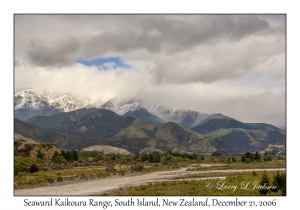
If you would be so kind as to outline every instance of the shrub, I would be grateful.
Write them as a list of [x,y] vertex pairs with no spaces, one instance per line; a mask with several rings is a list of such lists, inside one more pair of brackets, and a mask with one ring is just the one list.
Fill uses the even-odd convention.
[[64,156],[59,155],[52,161],[55,163],[64,163],[65,164],[69,162],[63,157]]
[[246,162],[246,157],[247,156],[243,155],[241,157],[241,162]]
[[14,162],[14,176],[18,175],[18,174],[20,171],[20,167],[18,163]]
[[29,168],[29,172],[31,173],[38,172],[38,167],[34,164],[32,164]]
[[177,164],[177,162],[173,156],[172,155],[168,155],[161,158],[161,160],[162,164],[165,165],[173,164]]
[[94,161],[104,160],[105,157],[103,156],[105,155],[99,154],[95,156]]
[[269,156],[265,157],[264,156],[264,161],[267,162],[268,161],[272,161],[272,158]]
[[191,159],[187,158],[179,157],[175,157],[175,160],[178,162],[187,162]]
[[112,160],[110,156],[105,156],[104,160],[107,161],[108,161]]
[[132,165],[130,166],[130,170],[135,171],[139,171],[143,169],[144,167],[140,164],[134,164],[136,165]]
[[115,167],[113,166],[115,165],[108,165],[107,167],[106,165],[105,171],[112,172],[116,171]]
[[247,163],[251,163],[253,161],[249,158],[246,158],[245,161]]
[[[24,171],[28,171],[28,169],[29,165],[27,164],[37,162],[39,162],[34,160],[34,159],[26,157],[21,157],[23,158],[15,158],[14,161],[15,164],[19,166],[15,166],[18,167],[19,167],[19,170],[20,172]],[[40,159],[35,159],[38,160]]]

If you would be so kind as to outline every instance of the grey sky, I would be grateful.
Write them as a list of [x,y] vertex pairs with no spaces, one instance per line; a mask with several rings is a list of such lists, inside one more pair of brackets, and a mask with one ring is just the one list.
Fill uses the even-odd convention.
[[[116,96],[121,97],[139,97],[150,102],[165,104],[180,108],[187,108],[209,113],[220,112],[245,122],[262,122],[271,123],[281,127],[285,127],[285,15],[279,15],[47,15],[15,15],[15,88],[31,87],[50,91],[71,91],[83,96],[88,96],[105,100]],[[75,63],[78,58],[90,60],[101,57],[119,57],[131,67],[127,69],[123,68],[100,70],[96,67],[90,67]]]

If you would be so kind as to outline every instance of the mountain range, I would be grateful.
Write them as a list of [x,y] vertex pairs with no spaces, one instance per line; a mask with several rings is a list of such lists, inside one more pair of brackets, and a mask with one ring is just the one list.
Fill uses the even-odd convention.
[[120,115],[127,116],[131,116],[151,123],[158,124],[169,122],[175,122],[184,127],[189,129],[208,119],[217,118],[217,119],[230,118],[222,114],[213,114],[201,113],[196,111],[190,110],[178,109],[168,106],[148,104],[138,99],[132,98],[118,102],[112,99],[105,102],[95,101],[88,98],[84,100],[73,94],[62,92],[64,93],[55,93],[49,94],[45,92],[43,93],[39,93],[29,89],[15,93],[14,98],[14,114],[16,119],[23,120],[36,116],[51,116],[60,113],[64,113],[84,108],[97,108],[110,110]]
[[216,151],[225,151],[225,153],[241,153],[247,151],[261,150],[273,144],[285,144],[286,138],[285,132],[275,126],[264,123],[245,123],[221,114],[210,114],[189,110],[176,109],[171,107],[159,105],[151,105],[134,98],[117,103],[111,99],[103,103],[90,100],[84,101],[73,95],[65,93],[55,94],[39,94],[31,90],[16,92],[14,99],[15,111],[15,133],[39,142],[49,142],[55,144],[58,148],[70,150],[74,149],[79,150],[89,147],[104,145],[125,149],[133,153],[150,153],[154,151],[193,152],[200,154],[210,154]]

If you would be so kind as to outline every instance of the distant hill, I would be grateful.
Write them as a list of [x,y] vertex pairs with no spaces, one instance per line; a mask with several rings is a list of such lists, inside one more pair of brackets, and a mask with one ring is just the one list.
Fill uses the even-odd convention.
[[111,111],[103,109],[98,109],[91,112],[81,117],[77,120],[71,126],[66,129],[66,134],[71,135],[86,137],[98,137],[100,136],[104,138],[109,138],[111,137],[122,129],[129,127],[135,120],[135,118],[128,116],[121,116]]
[[254,127],[258,129],[258,130],[267,131],[267,132],[270,131],[284,131],[279,128],[273,125],[265,123],[245,123],[248,125],[252,127]]
[[199,125],[192,129],[198,132],[203,133],[205,137],[217,139],[227,144],[231,148],[233,149],[234,153],[238,153],[246,151],[252,151],[259,150],[265,147],[269,144],[285,143],[286,139],[286,134],[278,128],[272,125],[261,123],[244,123],[237,121],[233,119],[213,119],[203,124]]
[[17,133],[14,133],[14,139],[15,141],[18,140],[24,141],[32,143],[38,143],[38,142],[33,140],[29,138],[27,138]]
[[98,110],[96,108],[92,108],[88,109],[85,108],[81,109],[69,112],[56,114],[57,115],[47,116],[37,116],[24,120],[24,121],[38,126],[38,127],[48,131],[49,132],[60,133],[64,133],[68,127],[72,125],[73,121],[74,122],[81,117],[87,114],[96,110]]
[[251,129],[255,130],[256,128],[241,122],[234,119],[212,119],[207,122],[203,124],[198,125],[192,128],[191,130],[193,130],[197,132],[202,134],[206,134],[218,129],[225,128],[236,128]]
[[[173,122],[157,125],[128,116],[121,116],[108,110],[96,109],[98,110],[84,111],[86,114],[80,117],[72,123],[69,127],[65,128],[67,124],[61,123],[54,123],[57,130],[66,130],[62,133],[52,133],[37,127],[41,122],[45,129],[53,130],[52,122],[63,122],[69,114],[67,113],[62,113],[55,116],[33,118],[39,120],[27,120],[38,125],[32,125],[15,119],[16,130],[23,131],[22,135],[31,137],[40,141],[45,141],[53,143],[62,149],[80,149],[95,145],[107,145],[125,149],[133,153],[137,153],[146,148],[152,148],[152,150],[156,150],[169,151],[178,150],[186,152],[204,151],[208,152],[216,150],[217,145],[214,146],[210,144],[210,140],[198,133],[184,128]],[[31,129],[22,129],[31,127]],[[47,126],[44,125],[47,121]]]
[[[213,119],[225,119],[230,120],[230,119],[234,120],[234,119],[224,115],[220,113],[216,114],[213,114],[209,116],[203,120],[198,124],[199,125],[205,124],[207,122]],[[197,125],[195,126],[194,127],[198,126]]]
[[17,119],[14,119],[14,132],[20,134],[25,137],[29,138],[35,141],[40,142],[44,140],[46,140],[47,136],[49,135],[47,131],[43,130],[36,126],[22,121]]
[[82,149],[82,151],[99,151],[104,153],[105,154],[113,154],[111,153],[120,154],[130,154],[130,152],[124,149],[110,146],[106,145],[92,145],[94,146],[90,146]]
[[38,150],[39,151],[42,153],[43,157],[50,160],[55,152],[61,153],[61,151],[54,145],[50,143],[39,143],[25,137],[19,134],[15,133],[14,138],[14,156],[23,156],[28,157],[28,156],[33,158],[37,157]]
[[136,118],[142,120],[155,124],[159,124],[166,123],[166,121],[161,118],[158,117],[150,113],[145,109],[139,109],[141,110],[137,110],[131,111],[131,110],[123,114],[123,116],[131,116]]
[[89,109],[83,109],[51,116],[35,117],[29,119],[24,122],[15,119],[15,132],[33,140],[43,142],[50,142],[56,145],[60,148],[70,150],[74,149],[78,150],[96,145],[106,145],[124,149],[134,153],[154,151],[194,152],[200,154],[210,154],[218,150],[228,153],[240,153],[246,151],[253,151],[262,149],[268,144],[285,143],[285,133],[274,126],[266,124],[253,124],[240,122],[231,118],[217,119],[212,119],[203,124],[199,124],[191,130],[185,128],[174,122],[170,122],[161,124],[155,124],[135,118],[131,116],[122,116],[105,109],[99,109],[91,108]]

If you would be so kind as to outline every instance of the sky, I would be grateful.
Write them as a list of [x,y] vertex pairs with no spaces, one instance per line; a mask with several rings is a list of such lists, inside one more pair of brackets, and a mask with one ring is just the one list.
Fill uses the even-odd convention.
[[281,15],[14,15],[14,51],[15,61],[14,78],[15,89],[22,89],[29,88],[51,92],[71,92],[81,96],[103,101],[117,97],[121,99],[135,97],[150,103],[168,105],[177,108],[190,109],[207,113],[222,113],[244,122],[261,122],[273,124],[285,129],[286,101],[285,77],[286,73],[286,15]]

